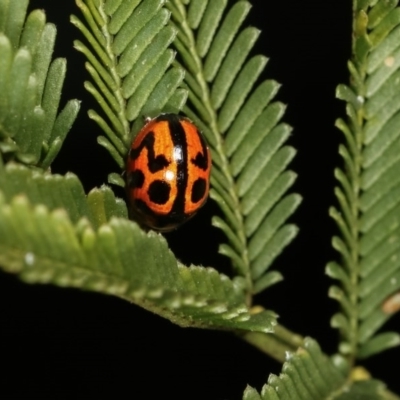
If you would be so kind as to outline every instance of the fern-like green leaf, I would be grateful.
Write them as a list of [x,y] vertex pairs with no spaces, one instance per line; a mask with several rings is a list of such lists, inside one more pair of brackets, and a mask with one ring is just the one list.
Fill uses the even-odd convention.
[[17,273],[28,283],[50,283],[62,286],[73,287],[115,295],[137,304],[183,326],[224,329],[238,329],[271,332],[276,322],[276,315],[267,311],[252,315],[246,306],[242,286],[239,281],[233,281],[211,268],[197,267],[187,267],[178,263],[169,249],[163,236],[151,232],[146,234],[133,222],[127,220],[127,210],[124,201],[117,199],[109,188],[93,189],[87,197],[79,180],[72,174],[62,176],[32,171],[20,165],[10,163],[5,167],[0,165],[0,265],[6,272]]
[[61,93],[66,71],[66,61],[62,59],[51,60],[56,34],[56,29],[53,24],[46,23],[45,14],[40,10],[32,11],[26,18],[26,11],[29,0],[17,0],[12,2],[6,1],[0,1],[0,14],[2,18],[0,30],[0,151],[9,158],[14,158],[22,162],[40,167],[44,169],[48,168],[58,153],[65,138],[79,110],[79,102],[75,100],[69,101],[61,113],[57,115]]
[[390,398],[385,391],[385,387],[383,383],[375,380],[369,380],[350,382],[347,380],[346,376],[337,365],[325,355],[321,351],[317,343],[311,339],[305,339],[304,344],[295,354],[288,355],[287,360],[282,367],[282,371],[279,377],[270,373],[267,384],[262,388],[261,393],[250,387],[246,387],[242,400],[320,400],[324,399],[349,400],[381,400]]
[[399,234],[400,230],[400,183],[398,171],[400,164],[400,98],[399,94],[400,70],[400,25],[398,1],[385,1],[381,0],[357,5],[354,32],[353,58],[349,64],[351,86],[339,85],[336,96],[346,101],[347,121],[337,120],[337,126],[344,134],[347,143],[339,148],[344,161],[345,170],[337,169],[335,175],[341,186],[334,190],[339,203],[339,210],[332,208],[330,214],[336,220],[341,232],[341,239],[334,238],[333,244],[342,256],[342,264],[330,263],[327,268],[327,274],[340,281],[343,289],[331,288],[330,295],[338,300],[343,311],[333,317],[332,324],[341,330],[343,340],[340,347],[342,353],[363,358],[400,344],[400,334],[392,332],[376,334],[382,326],[399,308],[387,306],[400,288]]
[[[136,0],[128,1],[98,0],[75,0],[85,19],[85,23],[73,15],[70,20],[84,35],[90,47],[80,41],[74,41],[75,48],[85,54],[87,58],[86,67],[93,81],[85,83],[85,87],[94,97],[102,109],[102,115],[91,109],[88,115],[97,122],[106,135],[99,137],[98,142],[108,150],[121,169],[124,168],[126,155],[134,134],[144,124],[144,117],[153,117],[162,112],[178,112],[182,107],[186,99],[186,91],[180,88],[184,73],[182,68],[172,66],[174,52],[168,47],[175,37],[177,31],[168,25],[170,14],[164,7],[166,0]],[[123,185],[124,181],[111,174],[108,181]],[[132,128],[132,121],[136,121]]]
[[172,13],[171,25],[179,32],[174,42],[179,55],[179,62],[186,69],[185,82],[189,91],[189,103],[183,111],[197,123],[204,133],[212,152],[213,162],[211,198],[219,204],[225,220],[215,216],[212,223],[225,233],[229,243],[221,245],[220,252],[231,258],[237,274],[245,277],[249,294],[254,294],[279,281],[282,276],[277,272],[268,269],[273,261],[297,234],[297,227],[285,223],[302,200],[297,194],[285,195],[297,176],[285,169],[295,155],[294,149],[284,145],[292,129],[281,121],[285,108],[283,104],[272,101],[280,86],[275,81],[269,80],[259,83],[258,80],[267,62],[264,56],[247,57],[259,35],[259,31],[251,27],[240,29],[251,7],[249,1],[233,1],[172,0],[166,4]]

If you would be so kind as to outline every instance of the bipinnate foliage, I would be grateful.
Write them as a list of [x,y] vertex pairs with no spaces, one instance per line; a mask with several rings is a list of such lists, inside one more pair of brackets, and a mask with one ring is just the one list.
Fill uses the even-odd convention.
[[[275,81],[265,81],[257,85],[257,79],[262,72],[267,60],[263,55],[245,60],[260,32],[256,28],[239,29],[250,9],[250,2],[238,1],[226,12],[227,1],[203,2],[157,1],[109,1],[104,3],[96,1],[78,2],[91,31],[74,16],[70,19],[84,34],[94,52],[77,40],[74,46],[88,57],[86,66],[96,86],[86,81],[85,86],[97,99],[107,117],[107,121],[92,109],[89,113],[101,126],[108,137],[99,136],[99,142],[108,149],[121,168],[133,134],[141,124],[141,118],[156,115],[160,112],[176,111],[183,107],[187,92],[180,87],[183,77],[189,95],[190,105],[183,111],[197,123],[207,138],[213,157],[212,185],[211,196],[220,206],[225,219],[215,216],[212,222],[226,234],[229,244],[221,245],[220,252],[230,257],[238,275],[244,277],[249,294],[257,293],[282,279],[280,272],[267,271],[273,261],[297,233],[297,227],[284,223],[300,203],[300,196],[293,194],[282,198],[295,180],[296,174],[285,169],[295,153],[293,147],[281,147],[290,134],[290,127],[280,122],[285,108],[280,102],[270,103],[280,86]],[[171,66],[174,59],[172,51],[167,47],[172,41],[180,60]],[[112,183],[125,184],[116,173],[109,177]],[[172,12],[173,21],[168,23],[169,15],[163,4]],[[128,122],[136,120],[133,130]]]
[[[90,47],[78,40],[74,42],[75,48],[83,53],[87,59],[85,66],[93,81],[85,81],[85,87],[94,97],[102,109],[105,118],[94,110],[89,110],[89,116],[97,122],[106,136],[100,136],[97,141],[108,150],[122,170],[125,166],[125,158],[134,134],[144,124],[144,118],[153,117],[163,112],[180,112],[188,93],[180,87],[184,74],[183,68],[172,66],[174,52],[168,47],[175,37],[177,31],[168,25],[169,13],[164,7],[165,0],[132,0],[128,1],[114,0],[103,1],[97,0],[77,0],[76,3],[84,17],[85,23],[73,15],[70,20],[84,35]],[[112,174],[109,178],[111,182],[123,186],[124,182],[118,174]],[[136,121],[134,128],[131,121]]]
[[5,271],[19,274],[22,279],[30,283],[50,283],[115,295],[130,301],[170,319],[174,322],[183,326],[253,330],[263,332],[271,331],[276,320],[275,314],[266,311],[251,316],[246,306],[242,287],[211,268],[197,267],[187,267],[177,262],[162,236],[153,232],[145,233],[135,224],[126,219],[127,213],[125,202],[115,198],[111,190],[105,186],[99,189],[94,189],[86,196],[82,186],[77,177],[70,173],[65,176],[37,173],[17,164],[10,163],[6,166],[0,164],[1,205],[0,210],[0,262]]
[[51,60],[56,34],[56,29],[54,25],[47,23],[44,12],[40,10],[32,11],[25,21],[25,16],[29,0],[12,1],[8,0],[0,0],[0,7],[0,150],[7,160],[12,159],[44,169],[48,168],[58,153],[67,134],[79,110],[80,105],[77,100],[70,100],[57,116],[60,101],[61,91],[66,71],[66,61],[62,59]]
[[[45,21],[44,12],[34,11],[26,18],[27,0],[0,0],[0,267],[8,272],[17,274],[26,282],[55,284],[114,295],[134,303],[183,326],[232,330],[267,352],[287,354],[280,376],[271,375],[260,393],[248,386],[244,394],[244,400],[376,399],[391,398],[383,384],[370,378],[357,382],[351,373],[355,359],[368,356],[400,343],[398,333],[376,333],[395,311],[400,281],[399,249],[400,155],[399,117],[400,13],[397,0],[354,0],[353,57],[349,64],[350,86],[339,85],[337,95],[347,103],[347,120],[338,120],[337,125],[343,132],[347,143],[339,147],[346,168],[334,171],[340,186],[334,190],[340,205],[330,210],[342,233],[332,241],[343,260],[328,264],[327,273],[342,285],[332,287],[329,294],[340,302],[343,311],[332,318],[332,325],[339,328],[342,336],[338,354],[329,359],[312,339],[303,339],[280,326],[270,335],[276,325],[276,315],[259,307],[250,308],[254,295],[282,279],[281,273],[269,270],[273,261],[297,234],[297,227],[286,222],[302,200],[298,194],[287,194],[297,175],[286,169],[296,152],[285,144],[292,129],[281,121],[286,106],[273,100],[280,85],[262,77],[267,59],[262,55],[249,56],[260,31],[252,27],[241,28],[251,7],[247,0],[75,0],[83,18],[72,16],[71,21],[85,37],[85,42],[75,41],[73,45],[87,57],[86,67],[91,80],[84,83],[102,110],[88,112],[105,134],[97,139],[108,151],[122,171],[133,136],[143,124],[143,119],[164,112],[183,112],[197,124],[206,136],[213,158],[211,198],[219,205],[221,213],[213,217],[213,224],[227,236],[219,251],[231,259],[235,276],[231,279],[211,268],[182,265],[171,252],[163,236],[151,231],[146,233],[129,218],[125,201],[117,198],[109,187],[94,188],[86,195],[78,178],[70,172],[64,176],[51,174],[49,168],[78,112],[79,102],[71,100],[57,116],[65,69],[64,60],[51,61],[56,29]],[[120,171],[109,175],[109,182],[125,187]]]
[[336,220],[341,232],[341,237],[333,237],[333,247],[343,256],[340,263],[332,262],[327,267],[327,274],[340,281],[342,287],[332,286],[329,295],[339,301],[342,311],[333,317],[332,325],[340,330],[342,337],[340,351],[346,356],[363,358],[400,344],[400,335],[395,332],[377,333],[382,326],[398,309],[395,299],[400,288],[400,174],[400,133],[399,126],[400,94],[400,9],[397,1],[355,1],[353,56],[348,65],[351,77],[350,86],[338,85],[337,96],[346,102],[347,120],[339,119],[336,124],[347,140],[338,148],[346,168],[336,170],[335,174],[340,186],[334,189],[340,208],[332,208],[329,213]]
[[[115,197],[109,188],[93,189],[86,197],[79,179],[71,173],[63,177],[38,170],[33,171],[17,164],[9,163],[0,170],[2,199],[1,216],[1,265],[7,271],[20,274],[21,278],[30,282],[51,283],[117,295],[163,316],[180,325],[226,329],[240,329],[270,333],[276,322],[276,315],[268,310],[250,314],[242,281],[238,279],[231,280],[211,268],[182,266],[170,251],[164,238],[153,232],[146,234],[135,223],[128,220],[125,202]],[[122,127],[148,109],[159,110],[182,103],[186,92],[175,88],[183,77],[182,69],[169,66],[173,54],[155,40],[146,40],[159,46],[151,51],[168,54],[168,62],[156,65],[155,69],[150,68],[152,80],[158,82],[154,70],[160,75],[161,84],[150,87],[146,84],[146,96],[136,88],[135,96],[125,96],[129,86],[116,72],[122,68],[121,63],[133,49],[129,46],[137,15],[125,25],[126,13],[118,13],[114,2],[89,2],[79,4],[91,29],[93,18],[101,22],[93,32],[97,38],[100,28],[107,33],[100,41],[109,52],[110,58],[114,53],[106,46],[110,43],[109,30],[122,31],[122,36],[113,36],[112,46],[123,46],[113,57],[120,62],[116,66],[108,59],[102,58],[96,43],[91,42],[98,52],[96,56],[108,67],[106,72],[88,48],[78,42],[76,46],[84,52],[92,62],[86,64],[101,92],[86,83],[101,105],[110,123],[93,111],[89,114],[107,131],[117,116]],[[166,17],[169,13],[161,8],[162,1],[137,2],[141,21],[149,22],[156,15]],[[121,161],[127,150],[129,129],[113,133],[112,137],[121,139],[122,147],[113,147],[105,136],[101,141]],[[111,78],[116,80],[108,93],[104,90],[103,79],[108,83]],[[72,19],[88,36],[89,42],[92,38],[77,18]],[[33,29],[32,37],[40,27],[30,27],[28,18],[23,29]],[[111,16],[117,13],[123,20],[107,17],[103,10],[108,10]],[[27,4],[20,1],[20,13],[24,14]],[[160,27],[158,18],[151,26],[158,32]],[[114,111],[110,114],[105,106],[107,100]],[[114,93],[114,98],[106,100],[106,94]],[[168,27],[168,44],[173,36]],[[47,76],[44,70],[44,81],[51,76],[51,68]],[[119,100],[125,108],[117,109]],[[135,38],[143,45],[143,37]],[[60,87],[53,88],[59,94]],[[148,30],[148,23],[142,28]]]
[[[275,81],[256,82],[268,60],[263,56],[247,57],[260,32],[256,28],[239,29],[250,9],[250,3],[243,1],[235,2],[230,10],[226,10],[227,1],[204,2],[195,0],[191,2],[152,0],[121,2],[122,1],[76,1],[87,22],[87,27],[75,15],[70,19],[84,34],[93,51],[79,41],[75,41],[75,47],[87,56],[86,66],[95,85],[86,81],[85,86],[98,101],[107,117],[107,121],[92,109],[89,113],[100,125],[108,136],[99,138],[99,142],[107,148],[121,168],[134,133],[144,117],[156,115],[160,112],[178,111],[189,93],[189,105],[183,111],[196,122],[206,136],[213,158],[211,198],[218,202],[225,219],[215,215],[212,222],[225,233],[229,243],[220,245],[220,252],[231,259],[237,275],[243,279],[250,304],[252,295],[283,279],[279,272],[267,271],[273,261],[297,233],[297,227],[284,223],[300,203],[300,196],[293,194],[283,197],[295,180],[296,174],[285,169],[295,153],[293,147],[281,147],[290,134],[290,127],[280,122],[285,109],[284,104],[271,102],[279,87]],[[109,181],[123,185],[122,179],[113,173]],[[167,45],[174,45],[178,54],[178,61],[174,62],[174,55]],[[170,22],[168,9],[173,16]]]
[[249,295],[256,294],[282,279],[280,272],[268,270],[275,259],[297,234],[297,227],[286,222],[302,200],[298,194],[285,195],[295,180],[296,174],[285,169],[296,153],[291,146],[282,146],[290,135],[291,129],[287,124],[280,122],[286,107],[281,103],[272,101],[280,85],[272,80],[258,81],[268,60],[263,55],[248,56],[259,35],[259,30],[252,27],[240,29],[252,5],[247,1],[235,1],[228,4],[228,0],[202,1],[171,0],[165,4],[172,13],[172,24],[178,33],[173,43],[178,53],[176,65],[182,65],[186,71],[184,81],[189,93],[189,100],[183,111],[195,121],[205,134],[212,153],[213,163],[210,197],[220,206],[223,218],[214,215],[213,224],[224,232],[228,243],[220,244],[219,252],[230,258],[237,274],[244,278]]

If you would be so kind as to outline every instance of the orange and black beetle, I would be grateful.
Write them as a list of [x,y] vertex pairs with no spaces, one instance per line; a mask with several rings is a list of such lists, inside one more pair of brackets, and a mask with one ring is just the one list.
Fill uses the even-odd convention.
[[210,152],[202,135],[194,124],[187,118],[174,114],[162,114],[157,117],[148,121],[133,141],[128,157],[126,171],[128,195],[133,216],[137,221],[155,230],[164,232],[173,230],[193,216],[206,201],[208,196],[211,165],[211,159]]

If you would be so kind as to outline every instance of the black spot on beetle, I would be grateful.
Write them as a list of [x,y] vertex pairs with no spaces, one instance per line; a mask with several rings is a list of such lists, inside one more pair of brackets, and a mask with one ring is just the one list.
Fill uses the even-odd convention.
[[169,199],[171,187],[170,186],[167,182],[159,180],[156,180],[151,183],[149,187],[148,194],[150,199],[153,203],[161,205],[166,203]]
[[130,159],[134,160],[138,158],[143,148],[146,148],[148,153],[148,167],[150,172],[153,173],[163,170],[169,163],[165,156],[161,155],[155,156],[154,148],[155,140],[155,134],[151,130],[144,138],[140,144],[137,148],[131,149],[129,155]]
[[206,190],[206,183],[205,179],[201,178],[198,178],[194,183],[192,189],[191,196],[191,200],[193,203],[197,203],[199,201],[204,197]]
[[196,166],[201,169],[205,171],[208,167],[208,155],[207,148],[206,144],[202,136],[198,131],[198,134],[202,149],[202,153],[198,152],[196,155],[196,157],[191,159],[191,162]]
[[142,187],[144,183],[145,177],[142,171],[140,170],[135,170],[129,174],[128,179],[128,184],[131,189],[140,188]]
[[149,155],[148,167],[151,172],[154,173],[162,170],[169,165],[169,163],[167,159],[166,159],[164,155],[159,155],[156,157],[152,158],[151,159]]
[[201,169],[204,170],[207,168],[207,157],[200,153],[197,153],[196,157],[191,159],[192,163]]

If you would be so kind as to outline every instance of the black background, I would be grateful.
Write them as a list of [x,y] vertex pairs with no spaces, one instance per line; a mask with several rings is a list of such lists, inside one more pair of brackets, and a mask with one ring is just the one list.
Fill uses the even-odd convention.
[[[240,399],[247,383],[260,390],[270,373],[279,373],[280,365],[228,333],[180,328],[161,318],[119,299],[108,296],[49,286],[31,286],[21,283],[17,278],[1,273],[0,278],[0,362],[2,372],[0,398],[77,398],[102,394],[120,398],[157,398],[162,395],[176,399]],[[292,221],[300,226],[301,232],[296,240],[276,262],[275,268],[283,272],[285,280],[257,298],[257,302],[280,313],[282,324],[299,333],[316,338],[326,352],[331,353],[336,350],[337,332],[329,327],[330,316],[337,310],[335,302],[326,297],[331,282],[324,274],[325,263],[337,256],[330,247],[330,239],[335,228],[328,216],[328,207],[334,203],[333,188],[333,168],[341,162],[336,154],[341,135],[333,126],[335,119],[343,114],[343,104],[333,98],[336,84],[347,81],[346,63],[350,54],[351,0],[324,2],[314,0],[264,1],[253,1],[253,9],[245,25],[253,25],[263,30],[254,52],[264,54],[271,58],[262,79],[273,78],[283,84],[277,98],[288,105],[285,121],[295,127],[289,143],[299,151],[291,167],[300,174],[294,189],[303,195],[304,201]],[[73,1],[31,0],[31,8],[45,8],[49,21],[58,25],[56,56],[68,57],[68,73],[63,95],[64,100],[76,98],[82,99],[82,108],[77,120],[53,166],[53,173],[72,171],[80,177],[87,191],[104,183],[109,172],[119,172],[108,153],[96,144],[96,137],[101,133],[97,126],[87,118],[87,109],[97,107],[82,87],[82,80],[88,78],[83,66],[84,58],[72,49],[72,41],[81,36],[69,22],[69,14],[78,12]],[[199,216],[174,233],[167,235],[174,252],[183,262],[215,266],[226,273],[227,263],[217,252],[219,233],[210,227],[210,219],[215,207],[210,201]],[[387,382],[391,389],[400,393],[400,385],[389,365],[395,365],[400,351],[396,349],[373,358],[364,364],[377,377]],[[394,318],[385,328],[398,329],[398,318]],[[199,231],[208,233],[199,241]]]

